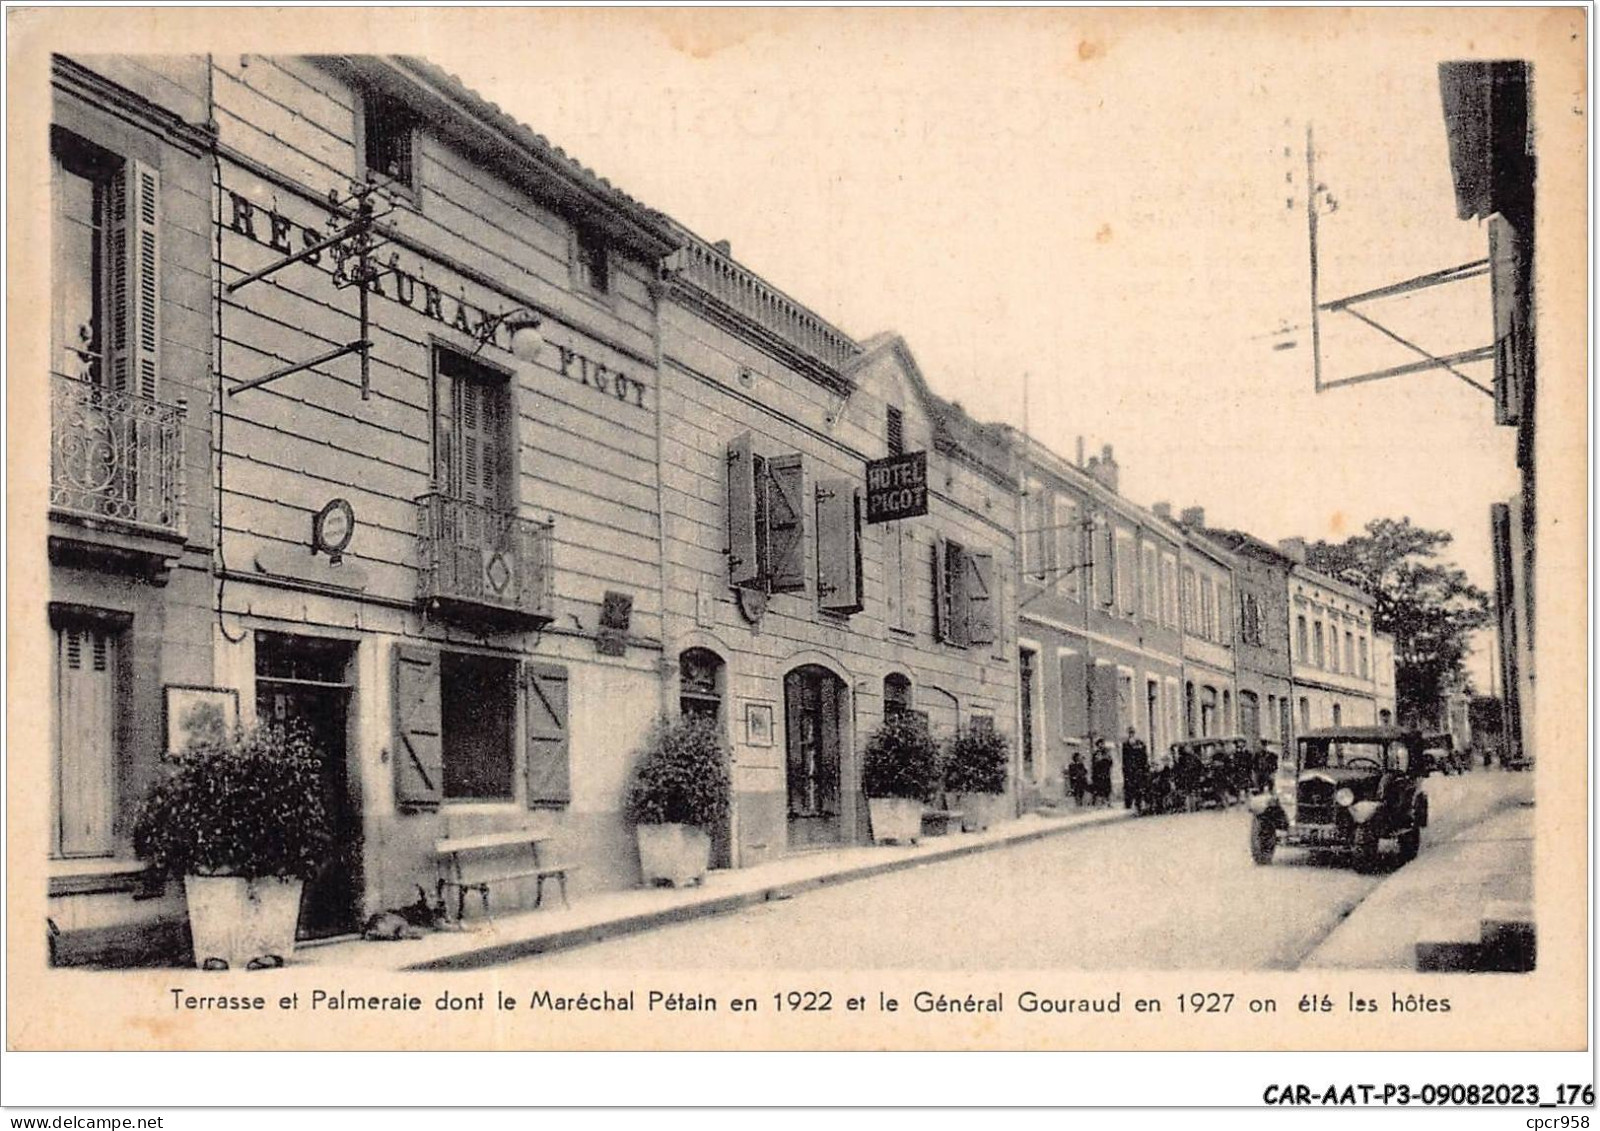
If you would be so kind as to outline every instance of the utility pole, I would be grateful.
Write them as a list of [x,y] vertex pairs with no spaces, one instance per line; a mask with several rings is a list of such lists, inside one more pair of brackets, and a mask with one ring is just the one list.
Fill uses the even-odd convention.
[[1306,180],[1304,188],[1306,203],[1308,230],[1310,274],[1310,310],[1313,353],[1314,389],[1319,394],[1321,390],[1320,319],[1318,281],[1318,187],[1315,171],[1315,156],[1312,125],[1308,120],[1306,131]]

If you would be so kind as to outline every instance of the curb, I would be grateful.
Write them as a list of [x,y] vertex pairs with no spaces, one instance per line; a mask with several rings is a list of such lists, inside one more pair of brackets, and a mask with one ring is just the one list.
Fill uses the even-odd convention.
[[1006,848],[1134,817],[1130,811],[1118,810],[1103,815],[1054,827],[1046,826],[1003,839],[953,846],[925,854],[857,866],[842,871],[766,885],[746,891],[652,911],[641,912],[618,919],[488,945],[398,968],[406,973],[482,969],[526,957],[587,945],[664,926],[736,911],[752,905],[788,898],[807,891],[862,880],[935,862],[952,860],[999,848]]

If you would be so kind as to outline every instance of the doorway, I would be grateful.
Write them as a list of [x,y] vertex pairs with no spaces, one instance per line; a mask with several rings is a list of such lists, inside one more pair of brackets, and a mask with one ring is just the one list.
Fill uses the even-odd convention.
[[785,678],[788,845],[790,851],[835,845],[844,841],[844,811],[841,780],[842,712],[845,706],[845,684],[830,671],[817,665],[807,665],[791,671]]
[[351,786],[347,735],[351,686],[347,675],[355,646],[351,642],[258,631],[256,643],[256,713],[262,724],[304,726],[314,747],[321,753],[321,793],[333,838],[328,859],[304,887],[297,938],[314,939],[356,932],[360,919],[362,837],[359,805]]

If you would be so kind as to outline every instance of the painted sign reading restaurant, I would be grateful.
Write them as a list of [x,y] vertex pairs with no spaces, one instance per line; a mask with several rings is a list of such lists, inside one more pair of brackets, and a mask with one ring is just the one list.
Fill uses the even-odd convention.
[[867,504],[866,523],[871,524],[926,515],[928,511],[927,498],[926,451],[904,453],[867,463]]
[[[510,351],[510,332],[502,318],[453,295],[401,267],[395,253],[366,284],[368,292],[398,303],[444,325],[450,326],[477,340]],[[316,246],[328,238],[328,231],[306,227],[229,189],[232,231],[285,256]],[[615,398],[619,402],[643,410],[647,385],[567,346],[555,344],[560,375]],[[305,256],[305,263],[329,272],[336,284],[352,281],[346,266],[352,257],[337,245]]]

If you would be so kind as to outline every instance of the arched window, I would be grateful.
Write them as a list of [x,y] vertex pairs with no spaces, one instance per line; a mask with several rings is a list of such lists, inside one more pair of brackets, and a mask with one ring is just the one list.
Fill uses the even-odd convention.
[[1332,706],[1332,725],[1339,726],[1342,722],[1342,710],[1340,704],[1334,703]]
[[1392,724],[1392,714],[1390,710],[1386,709],[1380,709],[1379,714],[1379,720],[1381,725],[1388,726]]
[[707,649],[697,647],[685,650],[680,656],[680,712],[684,717],[698,716],[718,721],[722,716],[723,680],[724,663],[719,656]]
[[886,718],[911,711],[911,682],[905,675],[898,673],[891,673],[884,678],[883,687],[883,710]]
[[1217,713],[1218,699],[1217,690],[1213,687],[1208,685],[1202,688],[1200,710],[1200,737],[1208,737],[1217,733]]

